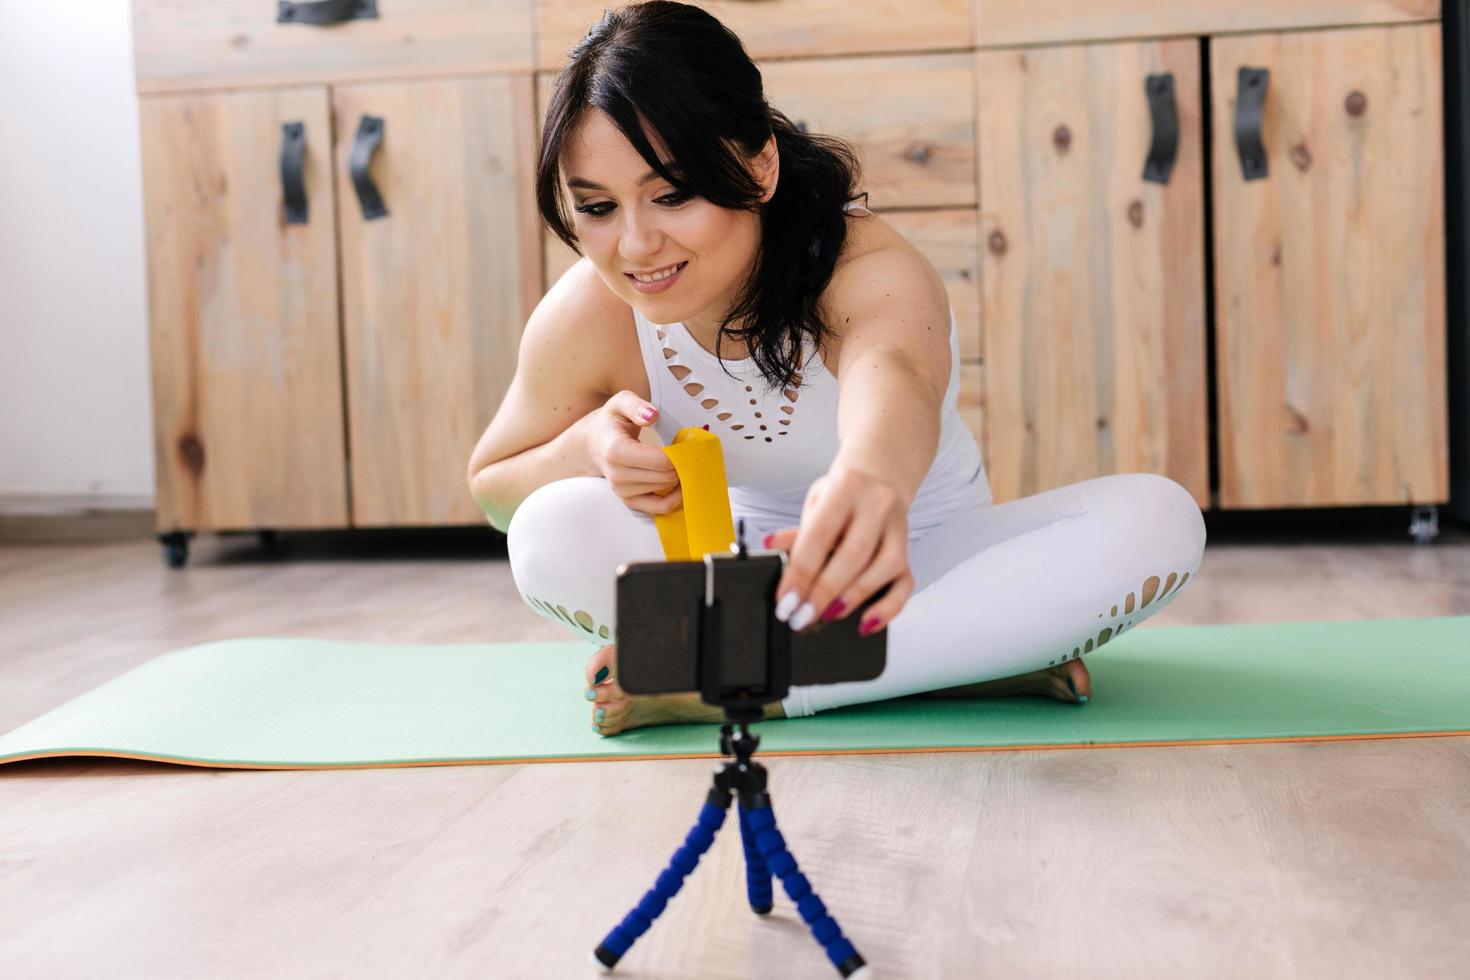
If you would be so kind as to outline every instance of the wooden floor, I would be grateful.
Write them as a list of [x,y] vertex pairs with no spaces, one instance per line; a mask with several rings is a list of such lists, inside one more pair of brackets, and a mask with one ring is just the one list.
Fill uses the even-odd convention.
[[[1446,977],[1470,974],[1470,736],[1350,742],[771,759],[780,826],[803,869],[880,977]],[[0,974],[9,977],[571,977],[589,975],[588,952],[652,881],[698,811],[713,764],[707,761],[505,765],[321,772],[219,771],[130,762],[58,760],[0,767]],[[411,643],[565,638],[518,604],[499,537],[487,534],[286,536],[272,558],[250,537],[201,537],[185,572],[165,571],[154,543],[0,545],[0,732],[7,731],[167,650],[212,639],[265,633]],[[1470,536],[1447,526],[1436,544],[1415,548],[1399,525],[1286,532],[1281,524],[1231,530],[1214,521],[1198,580],[1143,629],[1190,623],[1360,619],[1470,614]],[[738,835],[733,824],[617,972],[623,977],[835,977],[783,893],[766,921],[745,909]]]

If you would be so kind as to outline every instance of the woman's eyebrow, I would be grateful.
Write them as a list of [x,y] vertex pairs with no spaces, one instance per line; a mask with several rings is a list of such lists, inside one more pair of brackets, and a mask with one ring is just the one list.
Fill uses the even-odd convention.
[[[567,182],[568,187],[595,190],[608,190],[604,186],[580,177],[570,177]],[[637,181],[639,186],[659,178],[658,173],[651,170]],[[670,164],[669,170],[673,169]]]

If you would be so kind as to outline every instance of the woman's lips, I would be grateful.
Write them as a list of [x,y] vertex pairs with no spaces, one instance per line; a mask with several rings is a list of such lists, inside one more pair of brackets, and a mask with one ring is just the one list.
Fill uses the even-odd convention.
[[687,260],[676,264],[677,271],[663,279],[655,282],[641,282],[631,274],[625,274],[635,289],[644,294],[651,294],[660,293],[670,288],[680,279],[683,269],[687,264]]

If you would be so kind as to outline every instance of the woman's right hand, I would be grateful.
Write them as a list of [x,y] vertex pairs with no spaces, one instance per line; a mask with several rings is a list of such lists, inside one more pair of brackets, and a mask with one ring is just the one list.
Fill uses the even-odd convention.
[[682,506],[682,489],[673,463],[662,449],[640,442],[640,432],[657,419],[657,408],[630,390],[623,390],[609,398],[595,415],[588,436],[588,449],[594,464],[629,508],[650,515],[668,514]]

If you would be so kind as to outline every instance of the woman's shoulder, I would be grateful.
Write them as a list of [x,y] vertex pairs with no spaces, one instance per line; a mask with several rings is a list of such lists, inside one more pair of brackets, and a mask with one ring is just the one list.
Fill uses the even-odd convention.
[[891,248],[914,247],[880,214],[863,208],[846,212],[847,224],[847,235],[837,261],[834,272],[857,259],[882,249]]
[[949,304],[942,277],[921,250],[907,239],[879,213],[852,211],[847,214],[847,236],[822,299],[824,313],[829,314],[833,323],[840,326],[843,318],[839,314],[851,304],[869,302],[874,283],[881,283],[885,293],[897,290],[911,293],[915,299],[931,299]]
[[599,384],[609,395],[624,389],[638,390],[647,386],[632,307],[609,288],[588,258],[583,256],[563,272],[548,290],[538,306],[537,313],[552,326],[552,332],[575,346],[576,360],[601,374]]

